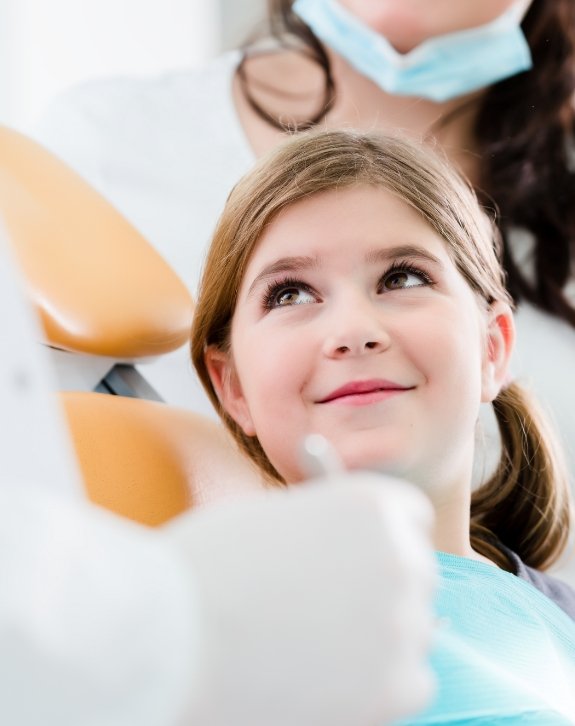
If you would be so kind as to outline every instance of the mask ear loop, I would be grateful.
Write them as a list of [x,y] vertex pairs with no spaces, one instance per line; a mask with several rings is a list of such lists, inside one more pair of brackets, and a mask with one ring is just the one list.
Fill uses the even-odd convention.
[[332,108],[335,101],[335,84],[331,72],[329,61],[324,53],[321,58],[314,58],[311,54],[305,53],[323,67],[325,75],[324,97],[322,106],[320,111],[310,119],[306,121],[295,121],[291,123],[282,122],[279,118],[271,114],[257,103],[250,90],[245,68],[246,62],[249,58],[248,49],[242,51],[242,57],[236,71],[242,92],[251,109],[262,119],[271,126],[281,131],[298,132],[308,130],[315,126],[322,121]]

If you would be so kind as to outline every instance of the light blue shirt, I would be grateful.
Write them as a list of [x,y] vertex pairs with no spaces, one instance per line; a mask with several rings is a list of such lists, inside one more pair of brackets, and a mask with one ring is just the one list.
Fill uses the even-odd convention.
[[438,693],[432,705],[417,718],[403,722],[403,726],[418,726],[436,724],[460,725],[535,724],[539,726],[565,726],[575,724],[575,622],[549,598],[527,582],[494,566],[444,553],[438,553],[441,581],[436,603],[439,624],[432,653],[432,664],[438,679]]

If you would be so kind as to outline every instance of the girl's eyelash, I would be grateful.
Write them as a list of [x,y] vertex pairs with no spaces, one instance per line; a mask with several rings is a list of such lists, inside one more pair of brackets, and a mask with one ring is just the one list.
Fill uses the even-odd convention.
[[289,288],[295,288],[313,294],[313,290],[309,285],[298,279],[290,277],[286,277],[282,279],[271,281],[267,286],[262,298],[262,305],[265,310],[270,310],[274,309],[278,294],[282,291]]
[[383,279],[391,274],[402,272],[420,276],[426,285],[433,285],[434,281],[426,271],[406,260],[398,260],[393,262],[387,270],[382,274],[381,279]]

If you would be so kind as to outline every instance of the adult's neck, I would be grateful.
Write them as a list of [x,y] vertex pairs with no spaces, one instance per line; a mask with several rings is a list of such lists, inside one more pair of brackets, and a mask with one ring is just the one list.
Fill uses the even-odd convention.
[[[336,90],[335,104],[321,123],[322,128],[350,127],[364,130],[388,132],[401,132],[411,137],[438,143],[448,156],[472,182],[477,180],[480,155],[474,140],[473,126],[483,91],[440,103],[420,98],[393,95],[385,92],[369,79],[357,71],[339,55],[327,49]],[[282,51],[254,58],[249,61],[247,71],[255,89],[275,89],[270,94],[264,91],[256,93],[259,103],[285,118],[303,118],[316,112],[323,93],[324,79],[322,70],[296,52]],[[256,156],[260,156],[278,144],[286,135],[258,117],[248,104],[236,77],[233,88],[233,97],[241,123]]]
[[328,51],[334,80],[337,91],[334,105],[325,122],[331,127],[349,126],[366,130],[403,133],[412,138],[438,143],[452,161],[473,181],[477,178],[479,156],[474,137],[473,129],[480,102],[485,91],[477,92],[443,102],[435,102],[424,98],[403,96],[387,93],[371,80],[356,70],[344,59],[335,53]]

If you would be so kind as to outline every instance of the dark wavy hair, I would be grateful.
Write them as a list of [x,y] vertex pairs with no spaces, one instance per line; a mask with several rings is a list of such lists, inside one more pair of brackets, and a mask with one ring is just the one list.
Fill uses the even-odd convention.
[[[575,306],[566,298],[565,289],[575,265],[575,83],[575,0],[533,0],[522,24],[533,58],[533,68],[489,87],[480,104],[475,125],[475,135],[481,154],[477,193],[488,204],[495,204],[504,244],[504,262],[509,290],[516,302],[526,300],[575,327]],[[269,0],[269,33],[283,45],[289,37],[298,39],[312,59],[318,63],[325,75],[325,95],[319,112],[314,117],[290,126],[290,131],[307,129],[321,121],[331,108],[337,91],[333,80],[328,56],[320,41],[292,10],[293,0]],[[533,274],[527,273],[519,267],[510,250],[509,235],[512,228],[523,228],[533,236]],[[246,98],[254,110],[271,125],[286,129],[282,121],[260,105],[251,94],[245,64],[248,52],[247,47],[238,71]],[[445,126],[457,115],[457,110],[442,121]]]

